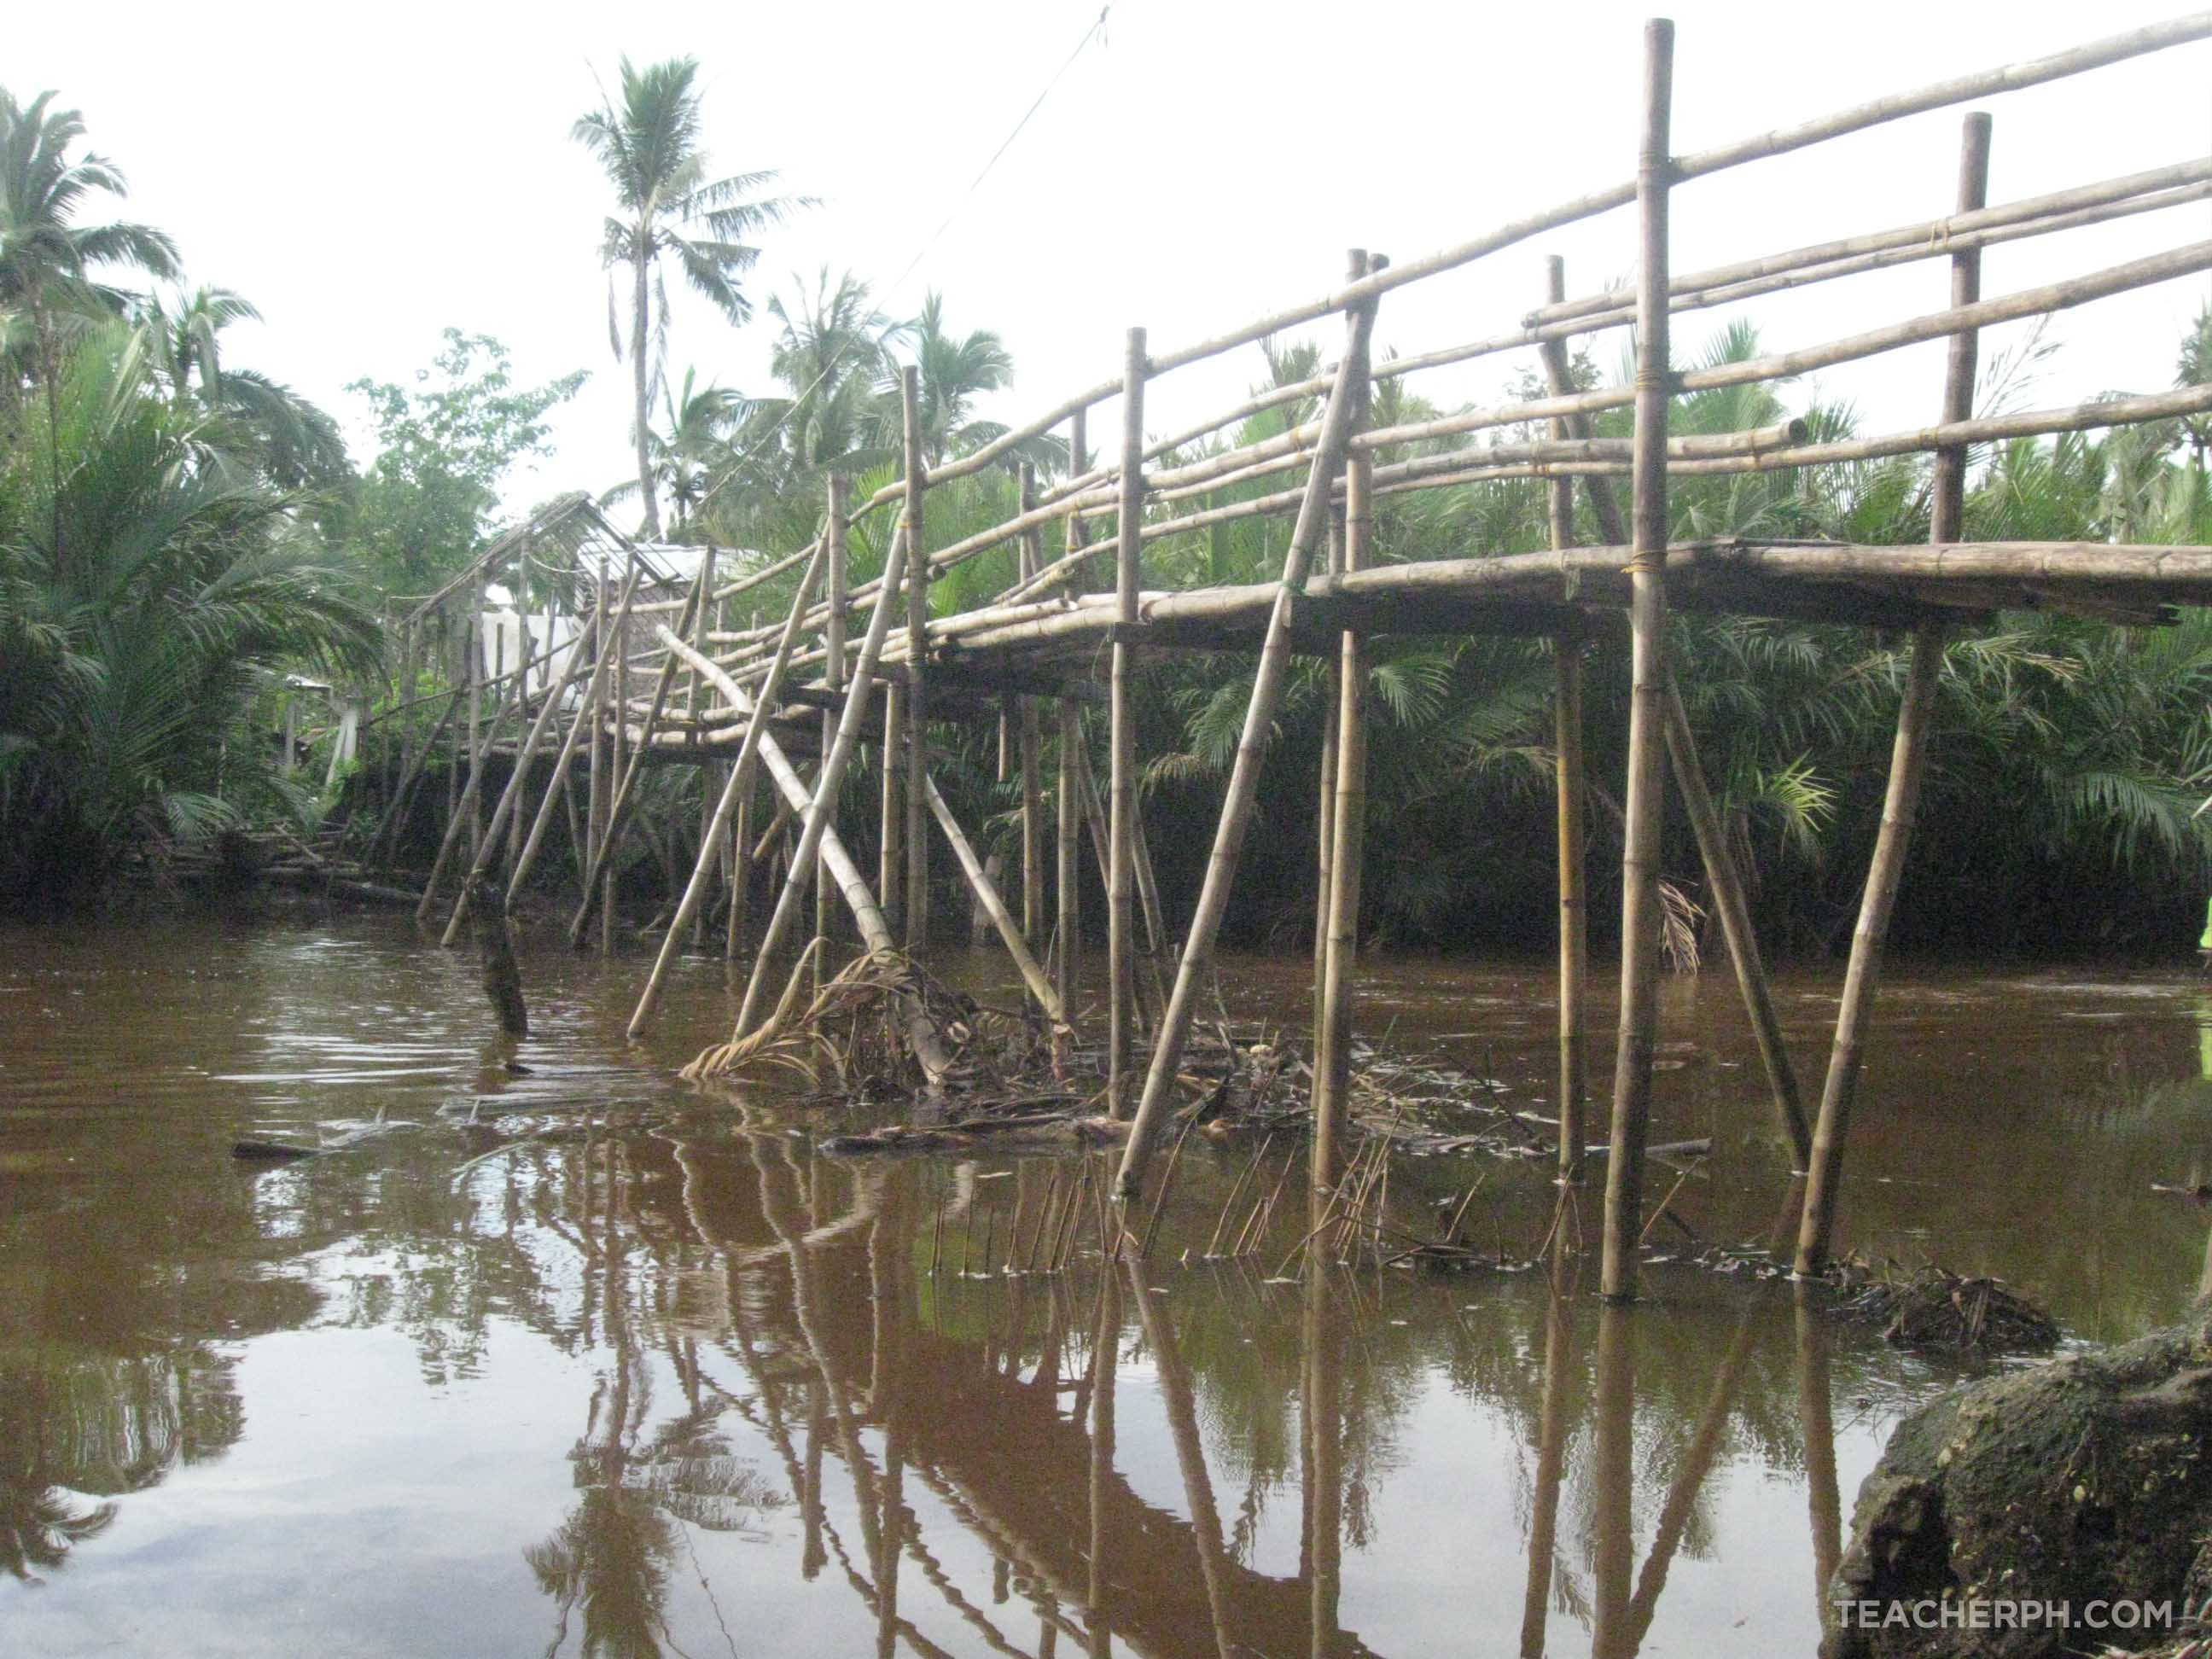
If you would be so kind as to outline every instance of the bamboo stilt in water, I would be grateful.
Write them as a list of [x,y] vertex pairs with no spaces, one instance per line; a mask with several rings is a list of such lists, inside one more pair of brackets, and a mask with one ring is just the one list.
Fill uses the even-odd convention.
[[[1291,616],[1295,594],[1302,590],[1328,517],[1331,478],[1342,460],[1351,433],[1352,402],[1341,377],[1329,396],[1309,480],[1279,585],[1208,867],[1178,964],[1176,977],[1157,1036],[1144,1091],[1122,1158],[1117,1184],[1124,1200],[1136,1192],[1168,1111],[1201,981],[1209,967],[1255,804],[1263,752],[1284,696],[1291,653]],[[1363,354],[1372,331],[1373,313],[1364,310],[1355,317],[1354,344]]]
[[[1312,1000],[1312,1046],[1317,1067],[1325,1012],[1325,990],[1329,916],[1334,883],[1334,825],[1340,703],[1340,658],[1325,659],[1322,730],[1317,769],[1316,914],[1313,930]],[[1331,576],[1342,574],[1344,526],[1342,511],[1331,513],[1325,568]]]
[[[471,755],[478,750],[483,714],[482,697],[483,681],[483,622],[487,600],[488,576],[480,574],[474,586],[472,607],[470,613],[465,659],[469,696],[468,739]],[[459,810],[468,813],[471,860],[480,846],[483,830],[480,793],[475,799],[459,802]],[[291,706],[288,701],[287,769],[292,759],[289,726]]]
[[425,884],[416,913],[417,925],[426,922],[442,878],[466,829],[476,821],[475,807],[481,798],[481,787],[490,748],[510,708],[519,711],[523,684],[519,677],[495,708],[490,719],[483,724],[478,740],[471,748],[466,781],[449,817],[440,849]]
[[932,780],[923,780],[928,805],[951,848],[976,900],[1010,952],[1031,995],[1055,1025],[1065,1028],[1069,1022],[1045,972],[1030,951],[989,875]]
[[906,521],[908,625],[905,806],[906,889],[905,948],[911,955],[927,947],[929,932],[928,843],[924,794],[928,766],[927,712],[925,677],[930,574],[924,525],[926,479],[920,428],[919,368],[909,364],[902,370],[901,390],[904,457],[904,514]]
[[485,988],[505,1034],[518,1038],[528,1036],[528,1019],[520,971],[507,916],[505,895],[497,883],[479,872],[469,878],[471,902],[469,908]]
[[[1363,638],[1349,629],[1340,633],[1337,684],[1335,797],[1331,819],[1330,896],[1322,983],[1322,1017],[1315,1046],[1311,1181],[1316,1189],[1334,1189],[1342,1173],[1342,1134],[1348,1111],[1352,1010],[1352,974],[1356,954],[1366,818],[1365,669]],[[1346,498],[1342,551],[1343,571],[1348,574],[1364,568],[1372,533],[1371,459],[1349,447],[1344,461]],[[1348,343],[1339,377],[1339,392],[1351,402],[1351,426],[1356,433],[1368,417],[1370,386],[1366,353],[1356,338]],[[1366,252],[1355,249],[1351,257],[1351,280],[1360,280],[1370,265]]]
[[1569,1369],[1573,1366],[1573,1308],[1561,1287],[1555,1285],[1548,1302],[1536,1466],[1532,1484],[1528,1549],[1528,1574],[1519,1649],[1521,1659],[1543,1659],[1557,1541],[1558,1519],[1569,1430],[1566,1396]]
[[[1133,705],[1133,643],[1118,632],[1112,645],[1109,786],[1109,1016],[1107,1115],[1120,1119],[1129,1111],[1135,992],[1133,955],[1134,896],[1133,842],[1136,759]],[[1115,560],[1116,618],[1125,629],[1138,623],[1143,492],[1144,399],[1146,372],[1146,331],[1141,326],[1127,331],[1123,389],[1122,455]]]
[[[843,691],[845,680],[846,592],[848,587],[848,525],[846,514],[847,484],[842,476],[833,473],[828,482],[824,538],[829,551],[825,589],[829,602],[823,629],[823,685],[832,694]],[[817,986],[835,972],[827,963],[829,939],[835,917],[830,884],[817,863],[815,873],[815,934],[821,945],[815,957]],[[821,752],[826,757],[834,744],[836,723],[835,712],[825,708],[821,717]]]
[[748,855],[748,838],[752,807],[752,790],[747,788],[738,795],[734,818],[728,830],[725,854],[728,901],[725,942],[725,961],[734,961],[749,916],[751,862]]
[[[1042,805],[1041,799],[1041,732],[1037,698],[1020,696],[1018,708],[1018,767],[1021,795],[1022,922],[1024,939],[1033,951],[1042,948],[1045,934]],[[1034,529],[1023,532],[1018,544],[1018,571],[1023,580],[1034,575],[1042,558],[1041,532]],[[1036,486],[1034,465],[1025,461],[1020,468],[1019,501],[1024,513],[1036,507]]]
[[1054,938],[1054,988],[1064,1006],[1073,1009],[1078,988],[1080,936],[1079,835],[1082,813],[1079,769],[1082,742],[1079,704],[1064,697],[1059,703],[1060,732],[1056,788],[1057,821],[1056,849],[1057,923]]
[[[1897,726],[1883,810],[1856,925],[1813,1143],[1795,1264],[1799,1278],[1819,1276],[1828,1267],[1849,1124],[1860,1075],[1865,1035],[1881,969],[1881,960],[1917,813],[1930,721],[1942,667],[1945,636],[1941,623],[1925,623],[1916,629]],[[1939,453],[1932,483],[1930,542],[1957,541],[1961,534],[1966,455],[1962,449]],[[1969,331],[1952,337],[1943,392],[1943,420],[1961,421],[1970,416],[1978,362],[1978,336]],[[1978,112],[1965,118],[1960,179],[1960,210],[1978,209],[1985,201],[1991,121]],[[1952,258],[1953,308],[1974,304],[1979,292],[1980,254],[1968,251]]]
[[[592,692],[582,714],[589,722],[586,797],[586,845],[577,858],[580,890],[588,905],[592,886],[584,873],[596,864],[605,819],[605,807],[611,791],[611,768],[605,732],[609,675],[602,674],[594,678]],[[607,623],[611,584],[604,561],[598,575],[592,646],[594,654],[608,664],[611,673],[613,653],[619,648]]]
[[1672,374],[1668,336],[1668,193],[1673,165],[1669,145],[1673,30],[1670,21],[1655,18],[1646,24],[1643,123],[1637,179],[1640,240],[1631,576],[1632,693],[1625,812],[1620,1016],[1615,1063],[1610,1156],[1607,1171],[1601,1296],[1618,1302],[1634,1298],[1642,1217],[1642,1183],[1657,1022],[1658,940],[1662,918],[1658,887],[1663,805],[1667,604],[1663,566],[1668,533],[1665,449]]
[[[570,647],[570,665],[586,657],[588,644],[592,673],[575,716],[570,720],[539,808],[507,882],[507,901],[511,913],[514,894],[520,890],[536,861],[557,800],[568,813],[572,842],[575,841],[574,803],[567,786],[575,751],[590,729],[591,714],[602,693],[609,665],[603,641],[617,635],[629,617],[637,583],[635,574],[627,580],[616,611],[617,628],[611,632],[600,627],[600,613],[594,610],[588,629],[580,627]],[[552,635],[549,627],[548,650],[552,649]],[[579,850],[580,873],[582,854]]]
[[[702,550],[700,578],[701,598],[695,605],[693,645],[703,653],[708,647],[711,618],[716,608],[714,578],[719,556],[714,544],[709,541]],[[702,784],[699,835],[702,846],[709,844],[708,827],[712,822],[714,803],[718,794],[717,769],[710,765],[702,772]],[[692,675],[685,685],[685,713],[690,742],[696,746],[700,742],[700,732],[693,721],[700,688],[697,676]],[[691,944],[695,951],[702,945],[708,905],[702,904],[693,921]],[[710,864],[710,880],[716,866]]]
[[1318,1258],[1308,1263],[1304,1273],[1302,1431],[1305,1453],[1303,1476],[1306,1543],[1301,1553],[1310,1576],[1309,1651],[1311,1659],[1330,1659],[1343,1650],[1340,1644],[1343,1497],[1342,1330],[1329,1304],[1330,1284]]
[[905,817],[900,779],[905,763],[903,740],[905,705],[904,685],[895,680],[885,683],[880,762],[881,781],[878,900],[895,930],[902,926],[904,910],[903,890],[905,870],[904,836]]
[[[650,745],[674,682],[679,660],[672,653],[664,654],[637,743],[619,770],[619,782],[613,792],[598,847],[587,867],[584,882],[586,898],[573,917],[567,934],[571,948],[581,945],[590,919],[592,892],[606,872],[629,821],[642,768],[642,755]],[[702,558],[701,569],[691,587],[677,626],[679,632],[688,626],[703,633],[700,625],[711,582],[711,562]],[[618,730],[628,730],[627,700],[618,695],[615,708]],[[623,675],[618,643],[615,665],[618,685]]]
[[1600,1310],[1595,1364],[1595,1401],[1590,1472],[1594,1516],[1591,1572],[1591,1650],[1594,1659],[1622,1659],[1634,1651],[1621,1639],[1627,1620],[1634,1559],[1633,1503],[1636,1464],[1634,1435],[1636,1364],[1634,1316],[1625,1307],[1610,1304]]
[[[626,1031],[634,1042],[652,1016],[678,941],[702,902],[720,838],[741,803],[750,800],[759,757],[769,740],[766,730],[768,718],[777,700],[804,615],[827,558],[818,545],[796,594],[777,656],[750,715],[741,746],[702,843],[691,876],[662,941],[658,956]],[[748,874],[741,842],[732,886],[733,908]],[[663,629],[662,641],[676,651],[681,642]],[[705,659],[696,652],[690,653],[694,668]]]

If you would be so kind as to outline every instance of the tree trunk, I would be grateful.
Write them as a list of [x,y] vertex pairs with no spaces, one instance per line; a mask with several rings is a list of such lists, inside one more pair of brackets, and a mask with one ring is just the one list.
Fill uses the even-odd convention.
[[647,540],[659,540],[661,531],[650,459],[648,436],[649,395],[648,350],[650,250],[653,231],[649,219],[641,216],[635,231],[635,287],[631,347],[634,390],[634,434],[639,484],[643,507],[641,534]]

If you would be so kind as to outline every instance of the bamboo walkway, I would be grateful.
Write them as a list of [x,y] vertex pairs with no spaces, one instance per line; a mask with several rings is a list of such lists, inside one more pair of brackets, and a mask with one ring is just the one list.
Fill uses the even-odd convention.
[[[457,638],[483,641],[486,586],[497,575],[528,615],[534,571],[546,618],[505,660],[470,649],[434,731],[399,759],[401,803],[440,744],[456,753],[443,847],[422,902],[456,937],[477,876],[526,880],[550,822],[566,811],[589,858],[571,938],[612,936],[612,868],[647,763],[707,766],[715,781],[693,870],[630,1024],[641,1031],[718,883],[728,891],[726,951],[748,925],[738,873],[799,830],[750,979],[738,1037],[776,1005],[779,946],[830,932],[834,884],[869,952],[921,951],[930,940],[930,823],[935,822],[1046,1019],[1065,1028],[1077,1009],[1080,843],[1093,833],[1107,896],[1109,1109],[1133,1119],[1119,1180],[1133,1197],[1151,1165],[1233,886],[1293,655],[1328,661],[1334,702],[1322,762],[1315,1006],[1315,1180],[1324,1191],[1341,1176],[1365,800],[1365,652],[1380,635],[1497,633],[1555,641],[1560,890],[1560,1180],[1580,1181],[1588,1072],[1581,679],[1589,653],[1626,649],[1632,664],[1620,1001],[1606,1164],[1604,1294],[1633,1297],[1657,1015],[1660,827],[1668,769],[1692,823],[1783,1129],[1804,1176],[1796,1267],[1810,1277],[1827,1265],[1861,1054],[1925,763],[1929,714],[1948,630],[2006,608],[2048,608],[2142,625],[2212,600],[2212,547],[1962,541],[1961,515],[1971,446],[2212,411],[2212,384],[2068,407],[1977,417],[1972,407],[1980,330],[2106,300],[2212,267],[2212,240],[1995,298],[1981,292],[1984,248],[2212,199],[2212,156],[1998,204],[1986,200],[1991,118],[1965,116],[1952,214],[1677,276],[1668,239],[1671,193],[1700,179],[1869,129],[2212,38],[2204,11],[2042,58],[1964,76],[1697,154],[1671,147],[1672,24],[1646,25],[1640,143],[1633,178],[1403,264],[1358,251],[1334,292],[1164,352],[1133,328],[1121,372],[956,461],[925,465],[915,371],[906,371],[903,474],[858,503],[832,478],[816,539],[794,552],[725,569],[716,550],[640,547],[574,496],[536,514],[404,619],[400,654],[409,673]],[[1807,1102],[1784,1046],[1748,913],[1665,656],[1669,608],[1907,629],[1913,640],[1886,798],[1821,1091]],[[1188,916],[1164,915],[1140,819],[1131,687],[1146,657],[1177,651],[1250,653],[1255,678],[1204,884]],[[1933,454],[1930,541],[1913,547],[1739,539],[1669,544],[1669,480]],[[1481,339],[1384,360],[1370,350],[1379,307],[1390,295],[1584,219],[1633,209],[1635,283],[1571,298],[1556,258],[1540,305]],[[1670,398],[1784,379],[1940,339],[1949,351],[1933,425],[1874,437],[1814,442],[1799,423],[1717,436],[1670,436]],[[1869,331],[1751,360],[1684,370],[1669,356],[1673,315],[1923,260],[1948,268],[1948,304]],[[1505,477],[1547,481],[1553,549],[1540,554],[1397,563],[1375,535],[1379,498]],[[1146,427],[1147,394],[1174,371],[1334,316],[1345,330],[1337,362],[1162,437]],[[1022,800],[1019,868],[1002,895],[932,782],[932,747],[963,723],[1000,729]],[[1292,525],[1277,580],[1172,592],[1144,586],[1146,543],[1260,517]],[[1541,356],[1547,395],[1395,425],[1375,423],[1377,383],[1530,347]],[[927,545],[927,494],[990,469],[1018,472],[1019,511],[945,546]],[[884,764],[875,868],[857,862],[831,811],[864,744]],[[1634,384],[1577,391],[1568,376],[1573,340],[1633,323]],[[1018,578],[986,604],[942,614],[931,590],[951,569],[1011,545]],[[1082,705],[1103,702],[1111,742],[1103,800],[1081,757]],[[1319,416],[1256,443],[1219,438],[1263,410],[1318,400]],[[848,551],[858,526],[889,542],[884,577],[853,583]],[[1066,474],[1045,488],[1017,451],[1062,431]],[[744,622],[747,597],[796,575],[797,592],[781,621]],[[1173,981],[1145,1001],[1139,933],[1175,954]],[[1592,416],[1632,410],[1632,437],[1593,436]],[[506,787],[488,809],[483,784],[495,751],[511,757]],[[1604,544],[1576,546],[1577,485]],[[1049,803],[1042,757],[1048,731],[1062,738]],[[1113,447],[1093,454],[1090,430],[1118,410]],[[568,781],[580,763],[587,804],[579,814]]]

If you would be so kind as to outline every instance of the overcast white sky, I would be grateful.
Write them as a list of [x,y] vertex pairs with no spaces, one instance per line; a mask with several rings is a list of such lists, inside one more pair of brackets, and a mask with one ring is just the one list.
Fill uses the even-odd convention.
[[[1012,418],[1118,372],[1126,327],[1143,323],[1163,350],[1328,289],[1353,244],[1408,258],[1632,173],[1642,7],[1570,3],[1527,8],[1375,0],[1357,6],[1115,0],[1109,21],[971,199],[967,187],[1098,13],[1098,0],[974,0],[948,4],[388,3],[360,7],[206,3],[15,9],[0,76],[20,97],[57,88],[133,181],[131,212],[177,234],[192,280],[234,287],[260,305],[266,325],[239,330],[231,359],[279,376],[358,425],[354,377],[407,378],[450,324],[504,339],[526,380],[590,368],[592,385],[557,423],[558,457],[510,490],[511,501],[613,483],[626,471],[627,374],[610,359],[598,240],[608,193],[592,161],[566,136],[621,58],[700,57],[712,158],[720,172],[771,167],[823,205],[771,238],[751,287],[757,301],[825,261],[890,284],[957,205],[957,218],[884,308],[909,313],[927,285],[945,291],[952,325],[1000,329],[1017,359],[1018,382],[995,413]],[[1689,0],[1677,7],[1675,148],[1686,152],[1930,81],[2059,49],[2172,14],[2173,5],[1869,0],[1849,9]],[[1951,109],[1685,186],[1675,198],[1678,270],[1942,213],[1952,204],[1959,112]],[[2212,44],[2198,44],[1994,100],[1993,201],[2188,159],[2212,149]],[[1630,217],[1615,213],[1389,297],[1377,339],[1408,352],[1494,332],[1539,298],[1542,255],[1565,253],[1574,290],[1627,273]],[[2202,276],[2072,312],[2033,403],[2170,384],[2178,336],[2212,290]],[[1942,304],[1946,276],[1930,262],[1754,306],[1770,346],[1804,344]],[[1991,295],[2212,235],[2212,204],[1992,250],[1984,281]],[[1933,417],[1940,345],[1830,376],[1819,390],[1856,398],[1871,430]],[[767,323],[738,331],[696,305],[678,308],[670,366],[748,391],[766,391]],[[1257,348],[1164,385],[1149,410],[1156,431],[1259,377]],[[1493,392],[1521,367],[1502,357],[1416,382],[1444,401]],[[1709,312],[1678,324],[1678,352],[1692,351],[1724,319]]]

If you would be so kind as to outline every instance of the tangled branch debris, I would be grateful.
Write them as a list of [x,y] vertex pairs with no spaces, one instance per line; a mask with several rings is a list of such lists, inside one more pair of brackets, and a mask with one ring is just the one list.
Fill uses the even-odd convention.
[[1882,1326],[1884,1340],[1899,1347],[1921,1351],[1945,1350],[1987,1355],[2048,1351],[2059,1341],[2059,1328],[2049,1315],[1995,1279],[1962,1276],[1931,1264],[1910,1271],[1890,1261],[1877,1271],[1855,1258],[1840,1265],[1834,1277],[1843,1295],[1837,1310],[1842,1316]]

